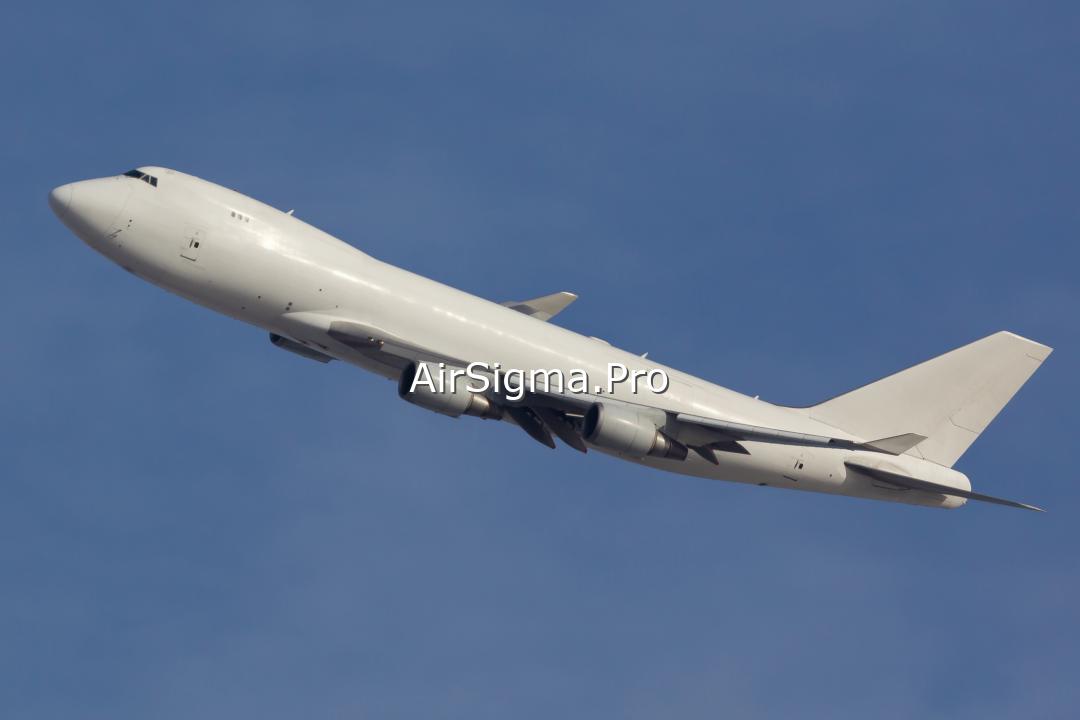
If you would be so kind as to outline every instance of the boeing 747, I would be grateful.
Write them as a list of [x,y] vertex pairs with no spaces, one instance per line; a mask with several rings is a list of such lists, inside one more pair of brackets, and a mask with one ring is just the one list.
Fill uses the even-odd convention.
[[[396,381],[402,399],[450,417],[471,416],[515,424],[540,443],[555,448],[555,438],[579,452],[594,450],[662,470],[705,478],[945,508],[958,507],[970,499],[1035,510],[1034,506],[973,492],[968,478],[952,466],[1050,354],[1051,347],[1002,331],[811,407],[785,407],[741,394],[566,329],[550,321],[577,297],[565,291],[525,301],[491,302],[377,260],[295,217],[234,191],[178,171],[148,165],[118,175],[65,184],[50,191],[49,205],[62,222],[87,245],[138,277],[203,306],[265,330],[274,346],[318,362],[343,361]],[[562,383],[536,382],[537,375],[561,377]],[[511,384],[515,373],[531,382]]]

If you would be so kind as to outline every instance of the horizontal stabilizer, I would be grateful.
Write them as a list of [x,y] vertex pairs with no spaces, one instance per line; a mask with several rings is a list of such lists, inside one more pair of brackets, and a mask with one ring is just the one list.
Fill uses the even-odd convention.
[[878,440],[866,442],[865,445],[871,448],[895,455],[903,454],[927,438],[925,436],[912,433],[899,435]]
[[508,301],[500,304],[516,311],[543,321],[547,321],[562,311],[578,298],[576,294],[563,291],[525,301]]
[[880,481],[902,488],[952,496],[1007,506],[1017,508],[1043,512],[1041,508],[1027,504],[964,490],[941,484],[923,480],[849,461],[844,464],[850,468]]

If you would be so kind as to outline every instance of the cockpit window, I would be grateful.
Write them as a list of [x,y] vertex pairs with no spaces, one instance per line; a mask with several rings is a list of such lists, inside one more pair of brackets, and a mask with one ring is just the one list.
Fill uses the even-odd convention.
[[158,183],[158,179],[155,177],[142,172],[137,169],[133,169],[123,173],[123,176],[139,179],[149,184],[154,187],[157,187]]

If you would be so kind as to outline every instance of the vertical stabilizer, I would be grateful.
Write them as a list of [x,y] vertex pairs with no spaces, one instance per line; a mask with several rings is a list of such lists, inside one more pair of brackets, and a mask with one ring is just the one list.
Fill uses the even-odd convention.
[[811,417],[863,438],[885,438],[913,434],[927,437],[906,452],[950,468],[1052,352],[1051,348],[1004,330],[807,409]]

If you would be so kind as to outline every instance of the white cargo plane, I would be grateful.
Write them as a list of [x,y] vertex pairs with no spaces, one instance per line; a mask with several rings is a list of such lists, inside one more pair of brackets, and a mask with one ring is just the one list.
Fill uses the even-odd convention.
[[[268,331],[273,345],[319,362],[341,360],[397,381],[400,395],[411,403],[453,417],[468,415],[511,422],[548,447],[555,447],[553,435],[582,453],[590,448],[658,469],[699,477],[946,508],[958,507],[970,499],[1035,510],[1033,506],[972,492],[968,478],[952,466],[1051,352],[1051,347],[1002,331],[812,407],[786,407],[751,398],[550,323],[576,296],[566,291],[522,302],[493,303],[382,262],[286,213],[205,180],[162,167],[142,167],[123,174],[62,185],[51,192],[48,203],[60,219],[89,246],[137,276],[189,300]],[[494,382],[508,370],[587,373],[589,385],[574,392],[531,385],[519,399],[502,389],[474,392],[480,383],[449,382],[440,388],[416,379],[441,364],[452,369],[483,363]],[[635,376],[662,371],[667,380],[663,393],[626,382],[606,388],[615,367]]]

